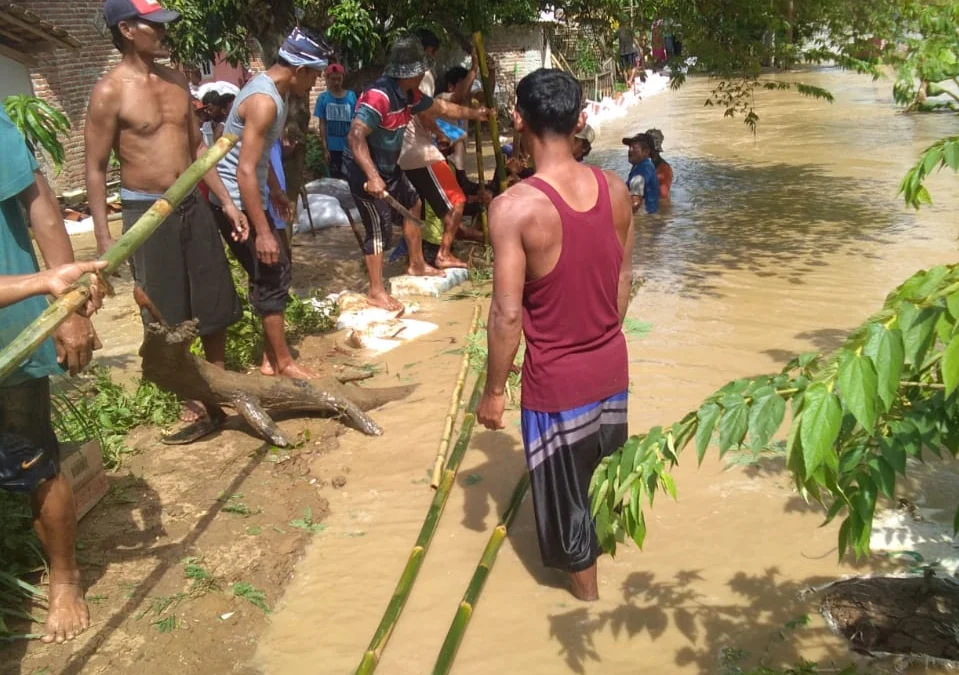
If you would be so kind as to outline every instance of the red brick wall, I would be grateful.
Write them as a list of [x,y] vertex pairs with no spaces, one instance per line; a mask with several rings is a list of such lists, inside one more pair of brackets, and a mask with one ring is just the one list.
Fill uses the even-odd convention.
[[86,109],[93,86],[103,73],[119,60],[119,54],[113,47],[109,32],[102,20],[102,0],[13,0],[17,4],[32,11],[42,18],[66,30],[85,45],[77,50],[61,49],[36,55],[36,65],[30,67],[35,95],[42,97],[64,112],[70,120],[73,128],[65,143],[67,161],[61,174],[51,179],[57,192],[84,186],[84,164],[83,131]]

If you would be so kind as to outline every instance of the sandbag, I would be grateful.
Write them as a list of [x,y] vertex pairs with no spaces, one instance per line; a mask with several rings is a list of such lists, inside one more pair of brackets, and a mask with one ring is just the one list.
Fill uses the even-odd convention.
[[351,225],[348,216],[337,199],[328,195],[307,193],[309,213],[301,197],[297,202],[297,221],[294,227],[294,233],[298,234],[311,231],[311,218],[312,220],[312,229],[317,230]]

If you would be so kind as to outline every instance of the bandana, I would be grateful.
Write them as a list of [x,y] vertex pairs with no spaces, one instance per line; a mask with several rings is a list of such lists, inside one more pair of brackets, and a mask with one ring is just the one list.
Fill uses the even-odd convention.
[[305,67],[322,71],[328,66],[329,58],[333,52],[332,48],[321,40],[310,36],[297,27],[284,42],[279,51],[279,56],[293,67]]

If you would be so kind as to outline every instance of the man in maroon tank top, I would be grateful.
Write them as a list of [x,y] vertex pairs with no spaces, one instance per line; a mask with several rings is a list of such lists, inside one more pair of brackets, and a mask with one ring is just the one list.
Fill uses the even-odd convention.
[[488,322],[488,380],[477,418],[489,429],[503,429],[504,388],[523,333],[527,344],[522,383],[522,435],[531,481],[539,543],[544,565],[569,572],[572,594],[585,601],[598,598],[596,561],[600,552],[590,512],[588,489],[591,475],[602,458],[620,447],[627,438],[628,356],[621,324],[627,309],[632,278],[633,219],[630,198],[624,182],[613,173],[576,162],[573,155],[574,135],[585,127],[581,88],[575,79],[559,70],[540,69],[525,77],[518,85],[514,122],[535,161],[536,175],[514,186],[492,202],[489,214],[490,236],[495,255],[492,300]]

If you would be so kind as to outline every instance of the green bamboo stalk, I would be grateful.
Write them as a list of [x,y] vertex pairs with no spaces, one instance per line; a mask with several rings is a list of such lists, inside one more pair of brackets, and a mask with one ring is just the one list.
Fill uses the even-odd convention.
[[[482,142],[481,122],[477,121],[474,126],[475,149],[476,155],[478,181],[482,191],[486,185],[484,160]],[[487,211],[485,207],[480,214],[481,222],[485,245],[489,248],[490,242]]]
[[527,494],[530,482],[528,472],[524,472],[514,490],[508,506],[496,528],[492,532],[478,565],[464,595],[442,646],[433,671],[433,675],[445,675],[450,672],[457,652],[472,616],[476,604],[497,557],[499,550],[518,511]]
[[496,178],[499,184],[501,194],[507,189],[506,164],[500,143],[498,121],[495,114],[496,109],[494,92],[490,76],[482,31],[477,31],[472,34],[479,61],[481,78],[484,92],[485,104],[490,111],[489,126],[491,134],[495,160],[496,160]]
[[[208,151],[198,158],[131,228],[119,238],[101,258],[109,263],[101,273],[105,275],[114,272],[143,244],[194,189],[203,178],[230,150],[238,139],[234,134],[224,134]],[[4,380],[58,328],[63,322],[86,304],[90,294],[90,275],[87,274],[69,291],[52,303],[36,320],[0,351],[0,383]]]
[[441,480],[406,565],[380,623],[356,672],[357,675],[368,675],[374,672],[408,598],[436,530],[455,480],[456,474],[470,442],[470,438],[476,421],[476,412],[486,381],[485,367],[483,372],[478,376],[462,422],[457,442],[452,451]]

